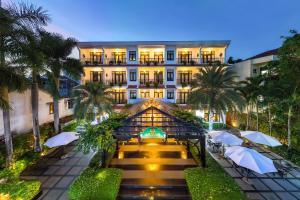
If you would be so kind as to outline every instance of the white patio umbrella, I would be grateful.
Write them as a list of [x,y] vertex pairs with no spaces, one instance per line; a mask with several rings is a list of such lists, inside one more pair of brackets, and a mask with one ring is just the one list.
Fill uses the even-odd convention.
[[234,146],[236,147],[228,147],[225,152],[225,157],[229,157],[232,160],[238,165],[246,168],[261,174],[273,172],[277,172],[277,170],[274,165],[272,160],[269,158],[263,155],[252,149],[244,147],[238,146]]
[[232,146],[241,145],[243,142],[243,140],[232,134],[225,131],[212,131],[208,134],[212,137],[213,141],[220,142],[226,145]]
[[278,146],[283,145],[275,138],[260,132],[256,131],[241,131],[241,136],[246,138],[251,141],[255,143],[261,144],[274,147],[274,146]]
[[63,132],[59,134],[58,134],[53,137],[49,138],[44,144],[46,146],[51,148],[61,146],[66,145],[78,139],[79,137],[76,132]]

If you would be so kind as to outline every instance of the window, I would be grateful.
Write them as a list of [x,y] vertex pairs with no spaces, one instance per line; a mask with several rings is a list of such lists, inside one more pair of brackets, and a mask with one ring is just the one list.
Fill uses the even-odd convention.
[[54,112],[54,105],[52,101],[50,104],[49,102],[49,114],[53,114]]
[[[213,122],[220,122],[220,114],[218,113],[213,113],[213,118],[212,116]],[[209,116],[208,111],[205,111],[204,115],[204,119],[207,123],[209,120]]]
[[167,60],[170,61],[174,60],[174,51],[167,51]]
[[172,69],[168,69],[167,72],[167,81],[174,81],[174,70]]
[[73,107],[73,99],[69,99],[67,102],[67,105],[68,109],[72,109]]
[[257,73],[257,69],[253,69],[253,74],[256,74]]
[[167,99],[174,99],[174,91],[167,91]]
[[129,51],[129,61],[136,61],[136,51]]
[[141,98],[150,98],[150,92],[148,91],[141,91],[140,95],[141,93]]
[[163,91],[159,90],[155,90],[154,93],[154,98],[163,98]]
[[130,70],[130,81],[136,81],[137,77],[137,75],[136,70]]
[[93,82],[102,82],[102,74],[104,73],[97,71],[91,71],[90,74],[90,80]]
[[135,90],[131,90],[130,93],[130,99],[136,99],[137,97],[137,91]]

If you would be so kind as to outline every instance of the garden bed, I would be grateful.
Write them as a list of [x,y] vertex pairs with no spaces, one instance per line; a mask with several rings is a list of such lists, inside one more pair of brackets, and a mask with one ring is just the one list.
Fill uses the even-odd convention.
[[[187,184],[193,200],[207,200],[205,199],[218,200],[220,199],[225,200],[245,200],[247,199],[246,195],[242,192],[240,188],[235,182],[233,178],[229,176],[217,162],[207,153],[207,168],[195,167],[197,168],[189,168],[184,171]],[[199,164],[199,157],[196,153],[195,149],[191,147],[191,152],[194,157]]]
[[68,192],[70,200],[84,200],[88,199],[99,200],[116,200],[121,182],[121,177],[122,173],[120,169],[110,168],[105,168],[101,169],[97,168],[88,168],[82,172],[80,176],[76,179],[70,187]]

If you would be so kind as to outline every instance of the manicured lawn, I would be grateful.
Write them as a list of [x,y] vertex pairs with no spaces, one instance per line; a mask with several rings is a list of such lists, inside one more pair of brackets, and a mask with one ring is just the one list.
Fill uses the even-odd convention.
[[30,200],[34,198],[39,192],[41,184],[39,181],[27,181],[19,180],[15,180],[5,184],[0,184],[0,199],[6,200]]
[[195,168],[189,168],[185,170],[185,175],[188,186],[193,200],[208,200],[206,199],[215,200],[243,200],[247,199],[244,193],[240,189],[233,179],[227,174],[211,156],[207,154],[207,162],[208,168],[202,168],[199,167]]
[[95,168],[87,168],[74,182],[69,189],[69,198],[72,200],[115,200],[118,194],[119,189],[121,181],[121,175],[122,173],[120,169],[108,168],[99,169]]

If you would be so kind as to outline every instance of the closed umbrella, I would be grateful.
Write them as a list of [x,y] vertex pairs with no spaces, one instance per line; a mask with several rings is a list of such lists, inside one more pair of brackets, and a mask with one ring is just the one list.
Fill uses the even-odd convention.
[[210,131],[209,134],[215,142],[220,142],[226,145],[232,146],[241,145],[243,142],[243,140],[232,134],[225,131]]
[[273,172],[277,172],[277,170],[274,165],[272,160],[269,158],[259,153],[255,150],[249,148],[238,146],[234,146],[236,147],[228,147],[225,152],[225,157],[229,157],[234,162],[238,165],[256,172],[260,174],[268,173]]
[[53,137],[49,138],[44,144],[46,146],[51,148],[55,147],[62,146],[66,145],[78,139],[79,137],[76,132],[63,132],[59,134],[58,134]]
[[273,147],[283,145],[275,138],[260,132],[256,131],[241,131],[241,136],[244,137],[249,140],[255,143],[260,144],[261,144]]

